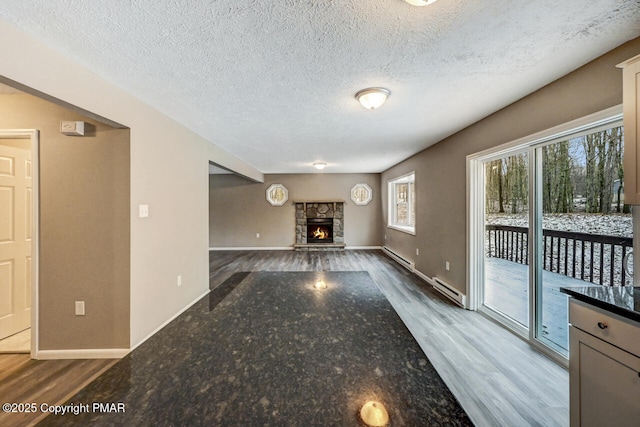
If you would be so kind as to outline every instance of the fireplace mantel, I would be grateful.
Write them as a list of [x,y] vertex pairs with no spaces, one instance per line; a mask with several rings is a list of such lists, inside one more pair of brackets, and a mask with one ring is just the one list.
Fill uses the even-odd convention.
[[336,210],[336,204],[339,203],[345,203],[345,200],[337,199],[333,199],[331,200],[295,200],[294,199],[293,204],[304,204],[304,210],[308,209],[307,208],[306,204],[333,204],[334,210]]

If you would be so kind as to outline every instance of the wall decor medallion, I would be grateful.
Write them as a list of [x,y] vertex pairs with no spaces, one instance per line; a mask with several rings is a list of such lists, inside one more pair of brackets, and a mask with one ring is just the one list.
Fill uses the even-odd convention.
[[351,190],[351,200],[357,205],[367,205],[371,201],[373,196],[371,187],[364,183],[357,183]]
[[281,184],[271,184],[266,191],[266,199],[271,205],[276,206],[283,206],[288,199],[288,190]]

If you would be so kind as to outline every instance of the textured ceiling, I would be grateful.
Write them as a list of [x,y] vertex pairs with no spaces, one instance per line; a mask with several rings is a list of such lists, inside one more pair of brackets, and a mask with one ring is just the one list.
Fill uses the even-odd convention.
[[[475,0],[440,0],[428,7],[413,7],[401,0],[354,1],[250,0],[120,0],[98,1],[68,0],[1,0],[0,17],[22,29],[183,124],[215,144],[266,173],[316,172],[310,165],[317,160],[329,163],[324,173],[379,172],[556,79],[630,39],[640,36],[640,2],[636,0]],[[364,110],[353,98],[356,91],[369,86],[384,86],[393,92],[385,105],[377,111]]]

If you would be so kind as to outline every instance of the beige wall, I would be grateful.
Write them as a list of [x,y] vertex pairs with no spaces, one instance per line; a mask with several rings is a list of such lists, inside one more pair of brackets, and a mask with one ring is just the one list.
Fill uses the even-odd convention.
[[[344,200],[345,243],[348,247],[381,246],[381,229],[380,174],[327,174],[297,174],[265,175],[263,183],[253,183],[245,179],[232,175],[210,175],[210,200],[209,205],[210,247],[268,247],[275,248],[291,247],[295,242],[295,213],[294,200]],[[282,207],[271,206],[265,199],[266,188],[275,183],[283,184],[288,190],[289,201]],[[350,199],[350,190],[357,183],[366,183],[373,189],[373,199],[367,206],[357,206]],[[256,233],[260,233],[261,237],[256,239]]]
[[[383,198],[386,198],[386,181],[412,170],[416,171],[416,199],[417,207],[416,236],[385,228],[387,245],[416,262],[416,268],[429,277],[438,276],[463,292],[467,292],[466,281],[466,156],[552,127],[605,109],[620,104],[622,100],[621,72],[615,65],[640,53],[640,38],[627,43],[513,104],[389,169],[382,174]],[[451,271],[445,271],[445,260],[451,262]],[[387,218],[387,209],[383,206],[385,222]],[[417,247],[421,255],[415,256]]]
[[[57,349],[127,348],[129,344],[129,145],[129,129],[115,129],[43,100],[27,95],[0,95],[0,129],[36,129],[40,131],[39,169],[40,175],[40,211],[39,350]],[[60,120],[83,120],[89,124],[86,137],[66,136],[59,132]],[[75,300],[85,301],[86,316],[74,316]],[[96,334],[97,329],[105,332]]]
[[[136,346],[208,291],[208,165],[210,160],[257,180],[262,179],[262,174],[156,110],[61,54],[49,48],[4,21],[0,21],[0,55],[11,60],[0,61],[0,76],[124,125],[130,128],[130,203],[129,219],[131,238],[130,255],[130,347]],[[148,218],[138,218],[138,207],[141,203],[149,205],[150,214]],[[108,325],[86,331],[97,335],[111,332]],[[182,275],[182,286],[177,286],[177,275]],[[68,326],[64,323],[55,326],[62,329]]]

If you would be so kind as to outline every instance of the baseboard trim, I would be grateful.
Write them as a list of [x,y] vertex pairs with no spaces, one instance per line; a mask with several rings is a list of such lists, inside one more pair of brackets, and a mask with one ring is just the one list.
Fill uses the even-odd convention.
[[235,251],[258,250],[262,250],[266,251],[275,250],[286,250],[290,251],[295,249],[292,247],[210,247],[209,250],[212,251]]
[[129,353],[129,349],[123,348],[117,349],[80,349],[58,350],[39,350],[36,354],[36,360],[42,360],[74,359],[119,359],[125,356]]
[[205,296],[211,291],[208,288],[206,291],[197,297],[195,299],[182,309],[154,330],[140,341],[131,347],[131,352],[137,348],[146,341],[183,313]]
[[[294,247],[210,247],[209,250],[212,251],[233,251],[256,250],[268,251],[273,250],[294,250]],[[382,250],[382,246],[346,246],[345,249],[348,250]]]
[[419,277],[426,282],[430,284],[432,284],[432,282],[431,278],[427,276],[418,270],[416,269],[414,269],[414,273]]

